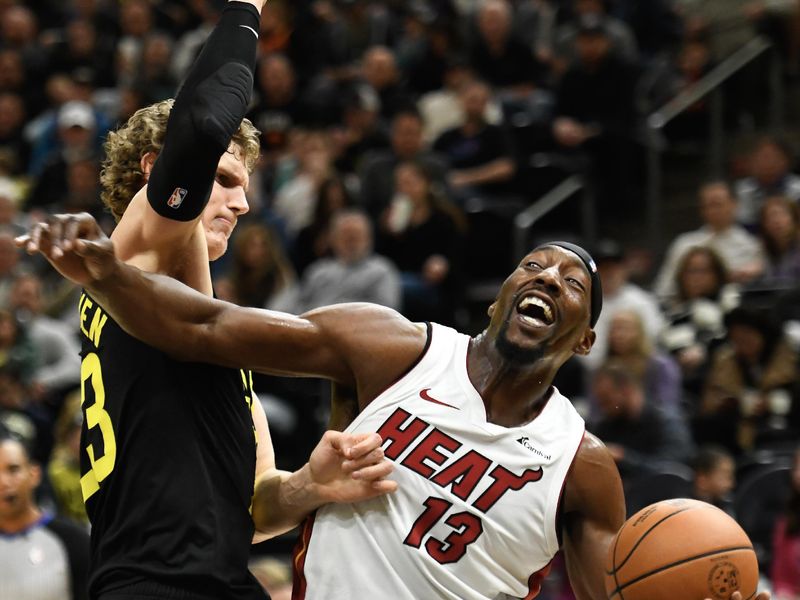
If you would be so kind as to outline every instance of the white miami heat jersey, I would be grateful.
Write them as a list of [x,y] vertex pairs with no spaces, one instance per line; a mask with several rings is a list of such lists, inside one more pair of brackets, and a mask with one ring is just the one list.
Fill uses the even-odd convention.
[[428,348],[416,366],[371,403],[346,430],[352,432],[378,432],[383,436],[385,455],[396,464],[392,477],[400,484],[397,493],[361,503],[325,505],[306,524],[295,560],[297,575],[293,598],[316,600],[433,600],[437,599],[476,600],[534,597],[559,545],[556,529],[557,512],[565,478],[583,437],[585,424],[567,399],[553,389],[541,413],[527,425],[508,428],[488,423],[482,398],[470,382],[466,369],[469,337],[443,326],[431,325]]

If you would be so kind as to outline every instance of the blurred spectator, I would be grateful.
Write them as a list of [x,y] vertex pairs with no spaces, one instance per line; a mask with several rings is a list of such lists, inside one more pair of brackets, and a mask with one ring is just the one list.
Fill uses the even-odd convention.
[[0,370],[0,433],[4,430],[10,432],[24,443],[35,455],[40,460],[46,459],[47,454],[40,451],[43,443],[42,438],[46,438],[50,432],[43,429],[40,420],[35,421],[31,414],[30,407],[31,402],[26,393],[18,372],[11,367],[2,366]]
[[83,419],[81,404],[80,392],[76,391],[67,397],[54,428],[55,443],[50,461],[47,468],[48,477],[52,486],[59,515],[72,521],[88,527],[89,523],[85,507],[81,488],[80,449],[80,438]]
[[265,557],[252,562],[250,566],[250,570],[268,594],[272,600],[291,600],[292,596],[292,572],[290,567],[286,564],[276,559]]
[[647,398],[641,382],[624,366],[610,361],[595,372],[592,383],[592,391],[599,404],[600,417],[589,430],[603,440],[618,466],[625,485],[630,485],[637,477],[658,470],[660,462],[686,462],[692,454],[692,442],[685,424],[681,419],[662,411]]
[[611,3],[607,0],[572,0],[573,18],[557,29],[556,36],[556,42],[555,53],[559,60],[568,64],[577,58],[575,54],[576,42],[580,28],[580,22],[586,18],[602,20],[605,24],[607,35],[610,41],[611,51],[617,56],[630,63],[638,62],[639,57],[636,39],[630,27],[623,21],[608,14],[608,8]]
[[39,363],[39,358],[27,330],[8,309],[0,309],[0,368],[8,370],[19,375],[20,381],[26,386],[31,383]]
[[388,131],[379,117],[379,100],[373,90],[367,86],[356,86],[346,94],[343,103],[341,124],[330,129],[336,156],[335,167],[342,173],[353,174],[361,170],[363,158],[372,152],[386,150],[390,144]]
[[117,42],[117,49],[116,62],[118,82],[129,85],[135,82],[139,65],[141,61],[145,37],[153,31],[153,8],[148,0],[129,0],[120,5],[119,22],[121,34]]
[[794,454],[790,479],[790,495],[783,514],[776,523],[773,539],[771,577],[775,596],[775,600],[800,600],[800,448]]
[[26,113],[22,98],[18,95],[11,93],[1,93],[0,98],[0,161],[1,169],[8,175],[20,175],[27,172],[30,150],[30,146],[23,135]]
[[760,211],[759,232],[766,260],[762,274],[754,283],[759,286],[782,287],[791,287],[800,282],[800,208],[796,202],[784,197],[772,197],[765,200]]
[[483,83],[476,80],[465,85],[461,93],[461,103],[465,121],[458,127],[444,132],[433,145],[434,150],[448,159],[450,168],[448,178],[451,190],[462,204],[474,196],[491,199],[509,192],[509,182],[514,175],[516,166],[509,136],[501,126],[489,124],[485,118],[490,98],[490,89]]
[[708,440],[733,449],[751,450],[761,436],[779,435],[788,439],[796,439],[800,417],[798,366],[798,353],[786,340],[779,325],[769,315],[753,309],[740,307],[727,314],[725,321],[728,331],[727,342],[716,350],[712,358],[700,409],[701,422],[698,427],[698,435],[708,436]]
[[594,179],[598,188],[599,200],[609,214],[624,214],[632,208],[631,197],[635,181],[632,176],[634,134],[637,123],[637,114],[634,102],[638,73],[636,68],[611,52],[611,42],[605,21],[596,16],[587,15],[580,20],[575,41],[576,58],[564,75],[558,88],[555,112],[557,117],[552,124],[553,137],[560,148],[572,151],[581,150],[591,157]]
[[463,250],[462,245],[463,217],[460,212],[434,190],[432,179],[422,164],[417,162],[404,162],[397,167],[395,177],[396,184],[394,198],[382,216],[378,252],[392,260],[402,273],[403,295],[403,313],[413,321],[433,320],[452,324],[462,282],[463,268],[461,261]]
[[[645,75],[645,80],[655,77],[651,101],[652,108],[659,108],[680,94],[690,89],[709,73],[714,65],[711,59],[711,53],[707,42],[701,39],[693,40],[685,40],[678,51],[676,59],[670,61],[661,68],[663,72],[659,73],[658,69],[652,70],[649,75]],[[664,134],[672,141],[695,141],[702,142],[708,138],[710,125],[709,102],[707,98],[703,98],[693,104],[667,124]]]
[[427,150],[423,143],[423,124],[419,113],[413,110],[398,113],[392,121],[390,138],[392,147],[388,150],[376,152],[364,159],[361,174],[361,202],[373,220],[377,220],[391,202],[395,187],[395,169],[401,163],[407,161],[415,161],[424,165],[435,184],[444,184],[446,176],[446,161],[436,154]]
[[383,46],[374,46],[365,52],[362,69],[364,80],[376,94],[380,103],[380,114],[383,119],[390,120],[399,112],[414,107],[413,97],[406,89],[401,79],[401,74],[397,66],[395,56],[391,49]]
[[457,50],[458,40],[453,24],[442,20],[434,21],[435,16],[429,6],[424,2],[413,2],[406,20],[405,34],[398,46],[398,58],[404,72],[408,74],[408,86],[413,93],[422,94],[442,88],[450,59]]
[[683,36],[683,20],[677,9],[673,0],[651,0],[644,2],[637,0],[617,0],[610,5],[612,13],[629,25],[635,35],[640,52],[646,60],[663,53],[667,53],[680,43]]
[[20,193],[19,186],[15,185],[13,181],[8,178],[0,177],[0,232],[4,232],[15,237],[23,234],[27,231],[26,222],[27,215],[19,210],[19,197]]
[[[432,143],[447,130],[456,129],[464,123],[465,117],[462,97],[464,88],[474,80],[474,76],[466,64],[460,59],[454,58],[449,61],[444,74],[444,87],[426,94],[420,98],[417,105],[424,122],[424,139],[428,142]],[[485,122],[494,125],[501,124],[503,117],[501,107],[490,97],[483,117]]]
[[7,436],[0,439],[0,534],[2,538],[0,545],[0,578],[4,597],[18,599],[55,600],[83,600],[88,597],[87,586],[89,551],[89,537],[87,532],[76,525],[45,514],[35,501],[34,494],[41,481],[41,467],[33,462],[29,452],[20,441]]
[[192,63],[199,53],[207,38],[210,34],[220,14],[220,4],[214,0],[196,0],[191,3],[200,20],[196,27],[185,33],[178,39],[172,59],[172,67],[173,73],[177,80],[182,81]]
[[174,97],[178,83],[171,70],[171,60],[173,49],[173,42],[171,37],[160,33],[153,33],[144,38],[139,65],[132,83],[138,89],[147,91],[143,103],[150,104]]
[[19,95],[23,100],[27,111],[31,114],[36,114],[43,108],[43,98],[37,82],[34,79],[34,75],[27,70],[20,52],[12,49],[1,49],[0,54],[0,92],[6,92]]
[[690,37],[706,36],[710,39],[715,57],[721,61],[751,40],[756,34],[760,25],[766,17],[787,16],[797,11],[797,3],[793,0],[677,0],[677,5],[684,15],[686,26],[686,34]]
[[602,281],[603,301],[603,312],[594,328],[596,338],[591,353],[581,360],[592,369],[604,362],[607,352],[610,317],[622,309],[636,312],[640,316],[647,338],[656,339],[664,325],[664,319],[654,296],[640,287],[630,282],[630,272],[623,248],[614,240],[607,239],[601,241],[592,252]]
[[20,52],[24,64],[27,71],[38,76],[44,67],[45,57],[43,50],[37,39],[38,31],[38,23],[35,15],[31,9],[23,5],[14,5],[7,8],[2,14],[0,22],[0,35],[2,36],[3,46]]
[[737,216],[740,223],[752,229],[757,228],[760,209],[764,201],[771,196],[784,196],[796,202],[800,201],[800,177],[790,172],[794,161],[792,151],[786,143],[774,137],[762,137],[756,144],[749,158],[749,176],[736,182],[735,193],[739,201]]
[[297,169],[288,180],[279,187],[272,206],[274,213],[283,220],[288,234],[292,239],[303,228],[311,223],[314,212],[314,205],[321,185],[332,173],[332,159],[329,140],[325,134],[320,132],[306,132],[296,134],[296,149]]
[[50,399],[60,405],[64,394],[80,384],[80,347],[70,327],[43,314],[43,306],[42,281],[34,274],[23,274],[18,276],[14,282],[10,295],[9,307],[17,321],[23,324],[37,358],[37,364],[31,378],[30,394],[34,400]]
[[477,35],[471,48],[469,58],[470,64],[480,77],[497,89],[518,94],[529,94],[544,79],[544,68],[534,57],[532,49],[512,36],[512,22],[513,14],[511,5],[505,0],[487,0],[481,4],[477,14]]
[[682,417],[682,396],[680,368],[672,358],[656,350],[651,337],[647,335],[641,318],[636,311],[622,309],[610,314],[610,323],[608,337],[607,357],[616,364],[623,367],[638,380],[641,381],[647,402],[663,411],[678,417]]
[[300,97],[293,67],[285,55],[273,54],[263,58],[258,66],[253,106],[248,116],[255,126],[261,132],[262,152],[269,156],[283,151],[288,147],[290,129],[308,122],[307,108]]
[[273,232],[265,224],[253,223],[244,226],[237,232],[233,244],[233,258],[228,279],[216,283],[216,290],[220,297],[240,305],[279,310],[295,305],[295,274]]
[[8,306],[10,293],[14,280],[18,274],[24,270],[21,261],[22,253],[16,247],[14,240],[13,230],[5,228],[0,230],[0,309]]
[[64,32],[64,39],[52,46],[49,52],[49,59],[48,72],[69,75],[80,69],[88,72],[95,84],[99,87],[113,87],[116,81],[116,74],[114,70],[113,57],[114,53],[107,31],[105,36],[98,32],[91,20],[75,19],[66,25]]
[[670,245],[653,286],[655,292],[663,302],[676,294],[676,269],[688,249],[698,246],[703,246],[713,249],[723,260],[733,282],[747,282],[758,276],[763,268],[764,259],[760,244],[756,238],[736,223],[737,203],[729,185],[722,181],[712,181],[701,186],[699,193],[699,206],[703,224],[702,228],[676,236]]
[[294,265],[298,273],[302,274],[309,265],[316,260],[331,257],[330,228],[332,217],[343,209],[353,205],[353,201],[349,192],[342,179],[337,176],[331,176],[320,187],[315,206],[313,219],[311,223],[300,231],[296,237],[293,252]]
[[676,295],[664,306],[667,324],[660,337],[660,344],[675,357],[681,367],[685,389],[695,395],[700,393],[710,349],[725,336],[724,314],[739,304],[738,288],[728,284],[728,271],[718,254],[709,248],[700,246],[688,250],[678,265],[675,277]]
[[711,504],[733,516],[733,504],[731,495],[736,485],[736,466],[732,455],[723,447],[711,445],[700,446],[692,464],[694,473],[693,494],[694,498]]
[[298,312],[304,312],[327,305],[349,302],[371,302],[400,310],[400,277],[394,265],[384,257],[374,254],[372,226],[369,219],[363,212],[350,209],[345,209],[335,214],[331,220],[330,243],[334,255],[330,258],[321,258],[308,267],[301,284]]
[[[97,158],[99,154],[97,145],[98,139],[98,123],[91,105],[80,101],[73,101],[64,104],[58,112],[55,142],[48,152],[46,148],[51,145],[48,133],[41,139],[34,150],[34,157],[31,167],[38,179],[28,201],[28,207],[42,207],[52,204],[62,197],[62,192],[67,186],[67,171],[70,164],[76,161]],[[42,158],[37,172],[37,156]]]

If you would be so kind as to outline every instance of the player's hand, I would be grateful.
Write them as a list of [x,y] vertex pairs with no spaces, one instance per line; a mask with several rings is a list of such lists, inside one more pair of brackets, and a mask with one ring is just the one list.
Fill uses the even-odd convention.
[[31,254],[39,252],[65,277],[77,284],[86,286],[111,274],[117,265],[112,241],[106,236],[92,216],[86,213],[49,216],[45,221],[34,224],[29,230],[28,234],[16,238],[16,245]]
[[[770,600],[771,596],[769,592],[762,592],[757,594],[753,600]],[[744,599],[741,593],[737,591],[733,593],[730,600],[744,600]],[[706,600],[712,600],[711,598]]]
[[309,458],[311,478],[320,496],[327,502],[357,502],[395,491],[398,483],[387,478],[393,470],[393,463],[385,459],[381,446],[382,442],[381,438],[377,433],[365,434],[349,434],[328,430]]

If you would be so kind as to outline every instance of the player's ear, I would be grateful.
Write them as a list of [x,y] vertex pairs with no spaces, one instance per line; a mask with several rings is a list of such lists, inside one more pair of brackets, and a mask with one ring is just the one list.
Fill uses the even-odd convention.
[[589,327],[587,327],[583,335],[573,351],[578,355],[584,356],[588,355],[595,341],[596,337],[594,330]]
[[490,319],[491,319],[496,309],[497,300],[488,307],[487,313]]
[[140,162],[140,167],[143,174],[146,180],[148,180],[153,166],[157,156],[155,152],[148,152],[141,157]]

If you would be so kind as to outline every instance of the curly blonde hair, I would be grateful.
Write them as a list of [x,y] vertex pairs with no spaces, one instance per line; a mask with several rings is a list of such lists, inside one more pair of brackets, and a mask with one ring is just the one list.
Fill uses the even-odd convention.
[[[110,210],[116,221],[120,220],[128,205],[136,193],[142,188],[146,181],[141,166],[141,158],[150,152],[159,153],[163,145],[167,122],[174,100],[169,99],[138,110],[122,127],[115,131],[110,132],[104,145],[105,155],[100,176],[102,201]],[[249,173],[253,171],[260,152],[259,132],[248,119],[244,119],[231,141],[243,149],[244,163]]]

